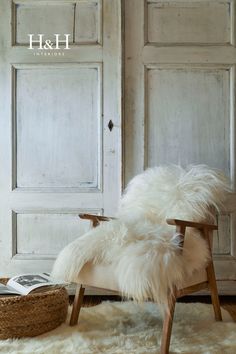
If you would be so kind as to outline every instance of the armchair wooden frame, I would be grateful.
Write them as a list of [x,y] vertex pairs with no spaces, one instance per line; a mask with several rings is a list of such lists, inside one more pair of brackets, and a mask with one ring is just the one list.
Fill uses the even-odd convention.
[[[174,293],[169,296],[168,303],[168,308],[164,316],[161,343],[161,354],[168,354],[169,350],[171,335],[175,306],[177,298],[190,294],[203,289],[207,289],[210,290],[212,303],[216,321],[222,321],[222,318],[216,281],[214,267],[212,258],[211,241],[213,231],[219,228],[215,225],[175,219],[167,219],[167,224],[175,226],[176,232],[182,235],[182,239],[179,246],[184,247],[184,242],[185,232],[187,227],[198,229],[206,241],[211,254],[211,258],[206,268],[207,280],[182,289],[175,289]],[[70,320],[70,326],[77,324],[80,310],[82,305],[85,288],[82,283],[77,286],[77,287]],[[79,214],[80,218],[90,220],[94,228],[101,223],[99,222],[108,221],[115,218],[89,214]]]

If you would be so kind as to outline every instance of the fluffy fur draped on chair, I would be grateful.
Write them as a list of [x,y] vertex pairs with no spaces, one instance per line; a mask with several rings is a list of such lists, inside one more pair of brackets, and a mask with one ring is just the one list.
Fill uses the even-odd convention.
[[120,290],[123,294],[138,301],[142,301],[150,298],[159,303],[166,304],[168,292],[176,286],[180,287],[186,277],[191,276],[194,272],[204,268],[209,258],[209,252],[204,240],[196,230],[187,229],[183,252],[180,252],[179,235],[173,233],[173,228],[165,223],[167,218],[190,220],[198,222],[214,222],[214,211],[220,209],[225,197],[225,192],[229,189],[227,180],[222,173],[203,165],[191,166],[185,170],[179,166],[172,165],[152,168],[137,176],[130,182],[122,198],[116,220],[103,223],[96,228],[91,230],[68,245],[61,251],[54,265],[52,273],[54,277],[62,278],[68,281],[77,281],[79,272],[88,261],[97,264],[114,264],[114,275],[118,282]]

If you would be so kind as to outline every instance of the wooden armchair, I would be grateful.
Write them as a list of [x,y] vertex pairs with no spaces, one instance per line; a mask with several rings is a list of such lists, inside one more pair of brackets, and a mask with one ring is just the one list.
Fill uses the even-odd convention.
[[[211,259],[206,268],[194,277],[186,280],[186,286],[180,289],[175,289],[174,294],[170,295],[168,301],[168,309],[167,309],[164,317],[161,344],[161,354],[168,354],[169,350],[172,326],[173,319],[174,315],[175,305],[177,298],[190,294],[203,289],[209,289],[210,291],[216,321],[222,321],[222,317],[221,312],[217,288],[213,263],[211,255]],[[119,293],[119,289],[112,279],[109,279],[109,274],[112,273],[112,268],[93,265],[89,264],[84,266],[79,277],[79,283],[77,287],[70,321],[71,327],[77,323],[80,310],[82,305],[85,288],[85,286],[90,286],[98,288],[109,289]],[[184,242],[185,232],[187,227],[198,229],[206,241],[211,254],[212,235],[214,230],[219,229],[216,225],[173,219],[166,219],[167,223],[176,227],[176,232],[182,234],[182,239],[179,246],[184,247]],[[80,218],[91,220],[93,227],[99,226],[100,222],[112,220],[112,217],[101,216],[88,214],[79,214]],[[102,280],[103,275],[108,278],[104,281]]]

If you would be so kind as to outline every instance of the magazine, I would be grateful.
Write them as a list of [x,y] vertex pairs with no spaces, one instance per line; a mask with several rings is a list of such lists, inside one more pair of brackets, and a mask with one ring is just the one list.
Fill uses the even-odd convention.
[[6,285],[0,283],[0,296],[26,295],[32,292],[48,290],[48,287],[52,288],[53,287],[58,287],[67,285],[68,283],[62,281],[61,283],[56,282],[52,279],[48,273],[43,273],[41,274],[24,274],[15,276],[9,279]]

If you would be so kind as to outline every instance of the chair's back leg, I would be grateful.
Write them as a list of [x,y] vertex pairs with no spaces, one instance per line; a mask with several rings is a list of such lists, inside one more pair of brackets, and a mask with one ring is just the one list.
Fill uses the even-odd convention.
[[211,292],[212,305],[213,305],[215,316],[216,321],[222,321],[222,317],[219,299],[216,281],[214,267],[212,260],[208,265],[206,269],[210,292]]
[[[216,321],[222,321],[222,317],[219,299],[218,293],[216,280],[214,266],[212,258],[208,265],[206,269],[208,282],[209,283],[209,287],[211,294],[212,304],[214,309],[215,317]],[[213,232],[206,229],[205,228],[204,232],[206,239],[208,243],[209,249],[211,253],[211,258],[212,256],[211,246],[210,237],[213,236],[209,234]]]
[[163,324],[162,334],[161,343],[161,349],[160,354],[168,354],[169,352],[169,348],[170,344],[172,327],[174,314],[176,299],[176,297],[170,294],[168,304],[168,308],[165,312]]
[[77,324],[80,311],[83,302],[83,298],[85,289],[82,285],[77,285],[76,290],[76,292],[73,304],[71,316],[70,321],[70,326],[73,326]]

